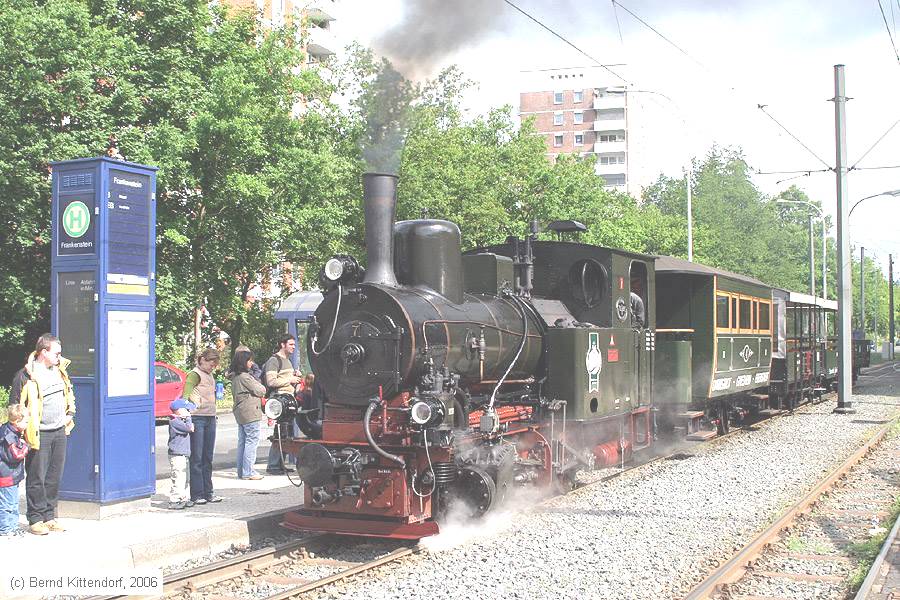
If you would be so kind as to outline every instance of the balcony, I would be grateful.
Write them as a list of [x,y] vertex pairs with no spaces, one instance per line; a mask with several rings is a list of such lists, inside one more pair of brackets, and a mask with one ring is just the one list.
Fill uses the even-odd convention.
[[619,108],[624,108],[626,104],[625,95],[623,94],[614,94],[616,95],[595,96],[593,100],[593,107],[595,110],[599,110]]
[[626,122],[624,118],[617,119],[595,119],[593,122],[593,129],[595,132],[614,131],[622,131],[626,129]]
[[614,164],[604,165],[600,163],[599,158],[595,164],[595,172],[599,175],[607,175],[620,174],[624,175],[626,168],[626,164]]
[[331,31],[320,27],[310,27],[307,31],[307,51],[311,58],[318,60],[335,54],[334,49],[338,47],[338,43]]
[[303,11],[304,14],[311,23],[317,24],[335,20],[325,9],[326,2],[317,2],[313,1]]
[[627,150],[627,144],[625,141],[617,142],[598,142],[600,141],[594,143],[594,152],[599,154],[601,153],[605,154],[614,153],[625,153]]

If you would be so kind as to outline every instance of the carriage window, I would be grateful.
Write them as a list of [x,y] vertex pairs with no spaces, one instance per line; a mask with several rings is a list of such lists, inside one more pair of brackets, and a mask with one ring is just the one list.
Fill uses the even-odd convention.
[[769,331],[770,327],[770,303],[759,301],[759,312],[758,327],[762,332]]
[[809,316],[810,310],[806,307],[801,307],[800,328],[800,334],[805,337],[809,335]]
[[718,295],[716,298],[716,327],[725,329],[729,328],[729,297]]
[[738,304],[738,299],[735,297],[731,297],[731,329],[737,329]]
[[751,300],[747,299],[741,299],[740,302],[739,325],[740,329],[751,329],[752,325],[751,310]]
[[826,331],[827,335],[831,336],[835,335],[835,313],[831,312],[827,312],[825,316],[826,316]]
[[571,292],[574,299],[588,308],[592,308],[600,303],[607,287],[607,277],[605,267],[593,259],[585,259],[575,263],[569,270],[569,280]]

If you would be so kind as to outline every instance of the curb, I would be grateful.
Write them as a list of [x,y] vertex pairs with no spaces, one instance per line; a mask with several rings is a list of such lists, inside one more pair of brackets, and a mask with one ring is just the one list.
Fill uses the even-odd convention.
[[246,545],[277,532],[286,509],[280,509],[215,525],[162,538],[148,540],[124,547],[132,568],[153,567],[160,567],[178,562],[225,551],[235,545]]

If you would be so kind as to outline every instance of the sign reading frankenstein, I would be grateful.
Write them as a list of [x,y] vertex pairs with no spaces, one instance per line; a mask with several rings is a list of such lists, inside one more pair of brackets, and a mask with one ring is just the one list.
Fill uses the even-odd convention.
[[61,256],[88,254],[94,254],[96,250],[95,245],[94,174],[90,172],[81,172],[62,176],[60,182],[60,198],[57,204],[59,229],[57,254]]

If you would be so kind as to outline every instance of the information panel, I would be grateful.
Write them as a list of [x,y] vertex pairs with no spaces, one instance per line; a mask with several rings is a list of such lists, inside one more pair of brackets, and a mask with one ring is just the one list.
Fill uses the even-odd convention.
[[57,303],[58,335],[63,346],[63,355],[71,361],[68,372],[71,377],[93,377],[95,373],[95,307],[96,279],[94,271],[57,272]]
[[149,374],[150,352],[149,348],[150,332],[149,324],[150,316],[148,312],[132,311],[109,311],[107,316],[108,334],[107,362],[108,366],[107,392],[109,397],[136,396],[149,394]]
[[149,176],[111,169],[110,173],[108,206],[109,224],[108,228],[109,260],[107,275],[107,290],[111,293],[149,295],[151,230],[150,213],[151,192]]

